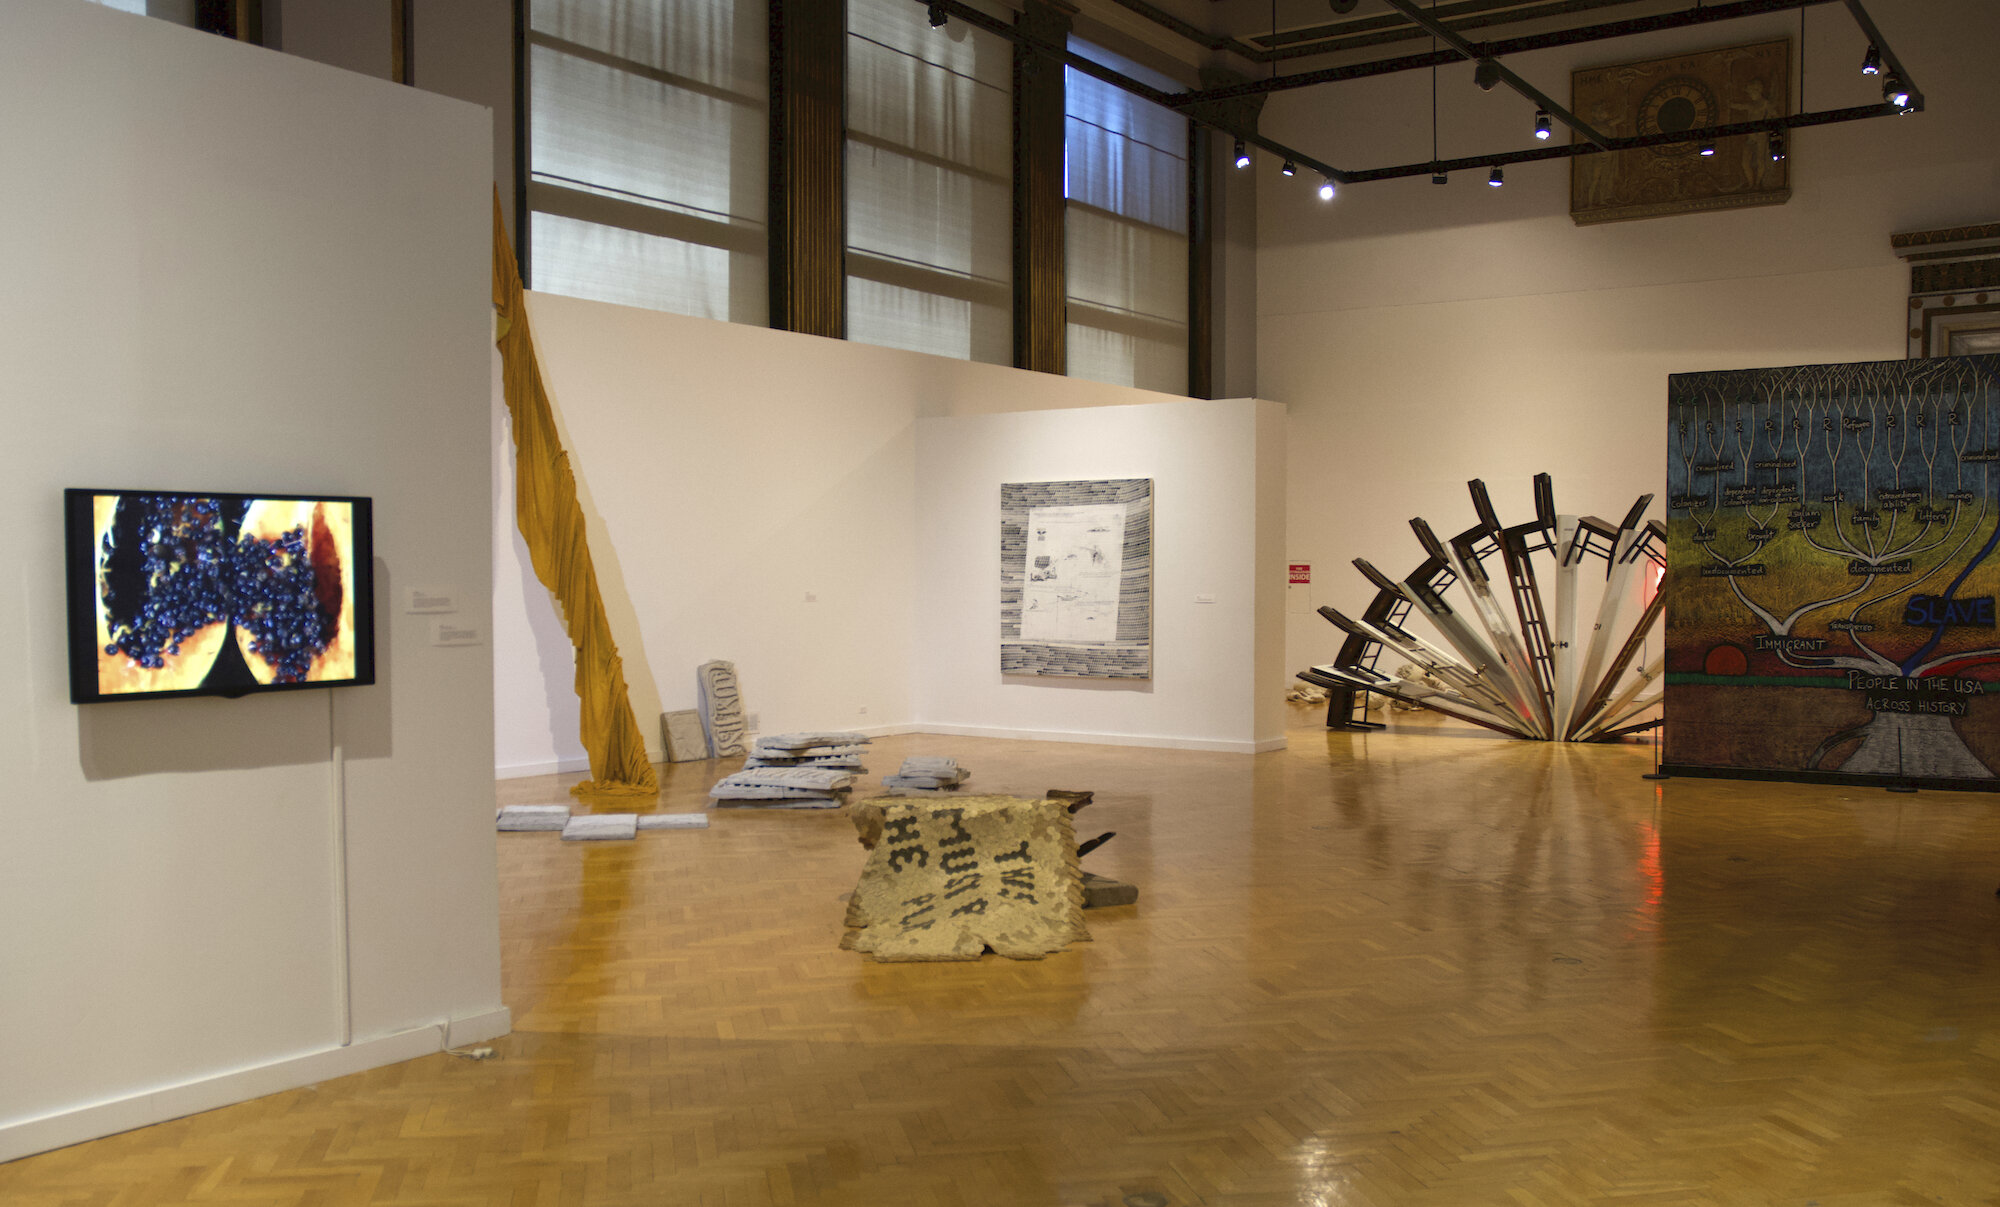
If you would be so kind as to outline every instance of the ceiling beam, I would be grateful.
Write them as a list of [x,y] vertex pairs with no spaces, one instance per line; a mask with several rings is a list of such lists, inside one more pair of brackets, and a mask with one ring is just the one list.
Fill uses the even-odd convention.
[[[1280,81],[1256,81],[1195,91],[1167,92],[1039,38],[956,0],[914,0],[1016,44],[1030,46],[1083,73],[1153,103],[1185,113],[1191,120],[1316,172],[1341,185],[1667,145],[1706,142],[1721,138],[1892,116],[1923,109],[1923,97],[1868,17],[1860,0],[1841,0],[1912,93],[1907,109],[1887,102],[1648,135],[1615,136],[1594,130],[1497,62],[1502,78],[1568,125],[1583,141],[1439,161],[1433,160],[1373,169],[1341,169],[1260,134],[1247,122],[1231,116],[1221,102],[1271,91]],[[1505,53],[1742,17],[1774,11],[1797,9],[1834,0],[1737,0],[1679,14],[1637,19],[1495,43],[1472,44],[1445,28],[1437,36],[1453,44],[1439,63],[1471,58],[1489,62]],[[1411,0],[1384,0],[1425,27],[1431,23]],[[1434,54],[1384,61],[1393,64],[1433,65]],[[1333,71],[1362,71],[1377,75],[1382,64],[1365,64]],[[1359,75],[1338,75],[1308,81],[1322,83]],[[1117,0],[1129,8],[1141,0]]]
[[[1903,112],[1887,102],[1875,105],[1820,111],[1648,135],[1612,138],[1609,150],[1617,151],[1685,143],[1700,143],[1731,136],[1762,133],[1890,116]],[[1518,163],[1570,158],[1602,153],[1607,149],[1585,141],[1568,144],[1371,169],[1347,171],[1347,179],[1359,183]]]
[[[1484,55],[1495,57],[1708,24],[1800,8],[1801,0],[1735,0],[1670,14],[1628,19],[1533,35],[1474,44]],[[1287,74],[1187,94],[1189,100],[1223,100],[1441,66],[1463,61],[1459,53],[1447,49]],[[1803,0],[1806,6],[1831,3],[1836,0]]]
[[1603,149],[1610,149],[1609,136],[1596,130],[1501,63],[1496,57],[1485,53],[1416,7],[1412,0],[1385,0],[1390,6],[1416,22],[1465,57],[1493,70],[1521,95],[1535,101],[1540,109],[1547,112],[1573,131]]
[[[941,10],[948,16],[1011,41],[1035,49],[1087,75],[1163,107],[1178,110],[1193,93],[1169,93],[1070,51],[1067,47],[1042,40],[1008,22],[994,18],[957,0],[912,0]],[[1347,183],[1347,174],[1323,161],[1261,135],[1255,129],[1212,110],[1199,119],[1202,124],[1317,172],[1336,183]]]

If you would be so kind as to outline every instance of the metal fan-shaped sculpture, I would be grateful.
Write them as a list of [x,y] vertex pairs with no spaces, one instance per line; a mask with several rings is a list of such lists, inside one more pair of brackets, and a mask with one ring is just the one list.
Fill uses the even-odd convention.
[[[1660,703],[1660,692],[1644,692],[1662,674],[1664,655],[1641,667],[1634,664],[1663,607],[1657,592],[1614,650],[1618,622],[1641,564],[1665,565],[1665,526],[1642,518],[1654,496],[1643,495],[1616,526],[1599,518],[1556,514],[1549,474],[1533,479],[1537,518],[1525,524],[1502,526],[1482,481],[1468,482],[1479,524],[1444,542],[1421,517],[1410,522],[1428,556],[1400,584],[1359,557],[1353,563],[1379,590],[1358,620],[1325,606],[1318,612],[1348,635],[1335,662],[1299,672],[1297,678],[1330,691],[1329,728],[1381,729],[1365,718],[1367,692],[1384,695],[1524,739],[1574,741],[1606,740],[1659,726],[1659,718],[1637,719]],[[1579,577],[1585,562],[1593,556],[1605,560],[1607,578],[1586,643],[1577,645]],[[1543,604],[1534,562],[1539,553],[1551,556],[1556,587],[1553,626]],[[1384,674],[1376,666],[1385,648],[1409,661],[1429,682]],[[1442,636],[1442,645],[1402,627],[1413,609]],[[1514,607],[1510,618],[1487,566],[1495,557]]]

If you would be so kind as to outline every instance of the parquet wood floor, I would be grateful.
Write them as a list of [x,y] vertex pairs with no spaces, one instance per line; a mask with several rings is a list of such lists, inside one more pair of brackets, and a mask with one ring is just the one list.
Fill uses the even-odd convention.
[[[435,1056],[0,1166],[0,1202],[10,1207],[738,1205],[1412,1207],[1996,1205],[2000,1189],[2000,797],[1641,778],[1646,750],[1523,744],[1420,718],[1382,735],[1329,734],[1301,707],[1289,751],[1256,757],[918,736],[881,740],[870,762],[880,772],[911,752],[958,754],[983,790],[1096,789],[1079,834],[1119,833],[1088,865],[1141,886],[1139,905],[1091,915],[1094,941],[1043,961],[895,967],[836,950],[844,900],[864,857],[843,814],[717,812],[711,830],[651,832],[630,844],[564,845],[548,834],[499,835],[506,999],[518,1028],[485,1064]],[[668,767],[658,808],[699,808],[714,766]],[[560,800],[553,778],[501,784],[503,804]]]

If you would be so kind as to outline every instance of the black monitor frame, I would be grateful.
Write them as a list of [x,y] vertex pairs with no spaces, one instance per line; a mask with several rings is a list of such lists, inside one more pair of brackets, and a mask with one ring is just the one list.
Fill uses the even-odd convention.
[[[64,491],[65,564],[68,622],[68,657],[72,703],[83,704],[202,696],[232,698],[271,692],[373,685],[376,680],[375,615],[371,498],[289,492],[242,492],[167,490],[146,488],[71,488]],[[237,655],[236,665],[243,667],[240,677],[226,672],[227,655],[221,655],[201,684],[191,688],[155,691],[103,692],[98,677],[97,533],[92,500],[102,496],[145,496],[214,500],[226,507],[260,501],[349,504],[352,510],[351,578],[352,582],[355,674],[352,678],[259,683]],[[223,621],[229,628],[224,637],[225,650],[233,647],[234,621]]]

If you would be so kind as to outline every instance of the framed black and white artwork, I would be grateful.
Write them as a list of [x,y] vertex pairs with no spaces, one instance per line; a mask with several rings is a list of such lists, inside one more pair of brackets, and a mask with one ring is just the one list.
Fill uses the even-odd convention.
[[1152,479],[1109,479],[1003,484],[1001,490],[1001,668],[1003,675],[1129,679],[1152,678]]

